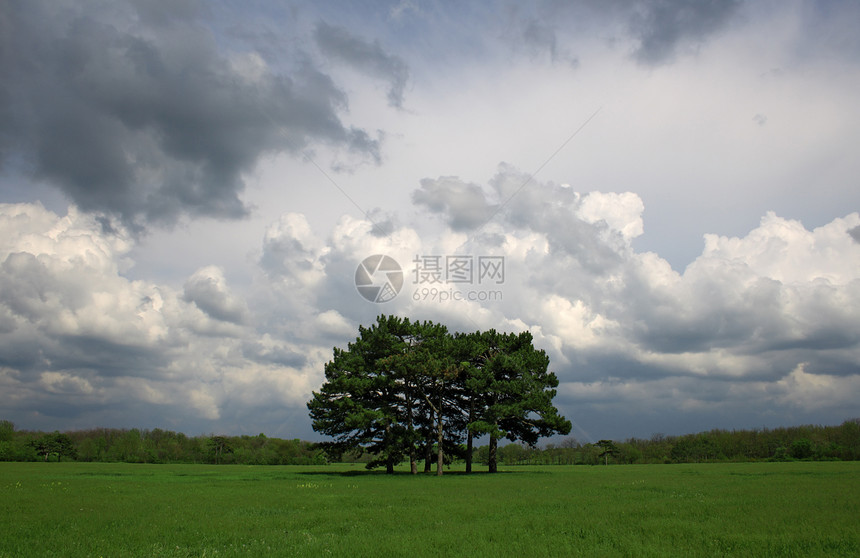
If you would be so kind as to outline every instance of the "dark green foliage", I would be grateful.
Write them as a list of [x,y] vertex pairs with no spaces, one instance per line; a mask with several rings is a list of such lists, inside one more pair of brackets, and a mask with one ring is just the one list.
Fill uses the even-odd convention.
[[385,465],[387,472],[393,472],[393,467],[408,457],[414,466],[420,443],[429,443],[434,423],[434,404],[449,364],[441,355],[447,332],[444,327],[430,323],[412,323],[407,319],[381,316],[372,327],[359,327],[359,337],[344,350],[335,347],[333,360],[325,365],[326,380],[319,392],[314,392],[308,406],[315,430],[332,437],[332,441],[321,444],[331,456],[337,458],[347,451],[367,451],[376,457],[368,463],[368,468]]
[[796,459],[805,459],[810,458],[813,454],[813,449],[811,441],[805,438],[793,441],[791,445],[791,456]]
[[14,424],[10,421],[6,420],[0,420],[0,442],[10,442],[14,440],[15,432],[15,428]]
[[[390,473],[396,464],[408,458],[413,473],[417,472],[416,458],[423,454],[427,471],[432,454],[436,456],[437,474],[441,474],[446,454],[464,455],[470,471],[472,438],[476,435],[489,435],[494,449],[497,439],[520,440],[533,447],[541,436],[570,432],[571,426],[551,404],[558,382],[556,376],[547,370],[549,360],[544,352],[535,350],[529,333],[501,334],[494,331],[449,335],[445,327],[431,322],[418,323],[393,316],[379,316],[373,327],[359,327],[359,337],[344,350],[335,347],[333,359],[325,367],[326,382],[308,403],[314,429],[334,439],[322,445],[331,456],[338,457],[346,451],[367,451],[378,457],[368,463],[368,468],[384,465]],[[491,473],[497,468],[495,454],[492,448],[489,461]],[[466,448],[460,445],[465,436]]]
[[599,441],[596,445],[601,449],[600,456],[604,458],[604,464],[608,465],[609,460],[610,456],[614,456],[619,453],[619,449],[613,441],[604,439]]
[[497,469],[497,443],[498,439],[520,440],[533,447],[539,438],[557,433],[568,434],[572,424],[560,415],[552,403],[558,384],[555,374],[547,371],[549,360],[544,351],[538,351],[533,347],[531,333],[504,334],[491,330],[455,336],[455,340],[459,345],[459,355],[464,361],[463,391],[466,404],[464,410],[469,416],[468,430],[470,434],[489,435],[490,441],[487,463],[491,473]]
[[[860,460],[860,420],[853,419],[836,426],[816,426],[812,425],[771,429],[726,431],[718,430],[680,436],[665,436],[657,433],[648,440],[631,438],[622,443],[602,440],[594,444],[581,444],[571,438],[566,439],[558,446],[549,443],[542,451],[535,448],[499,449],[505,454],[502,462],[508,465],[526,465],[551,464],[555,465],[613,463],[635,464],[770,461],[815,460]],[[486,464],[488,460],[489,446],[476,448],[476,460]],[[607,443],[613,444],[615,449],[606,454]]]
[[45,461],[48,461],[50,457],[55,456],[57,461],[61,461],[63,456],[74,459],[76,456],[76,448],[67,434],[62,433],[56,432],[43,435],[37,439],[32,440],[30,444],[35,450],[38,455],[43,456]]
[[[854,419],[835,426],[800,426],[771,429],[726,431],[718,430],[681,436],[665,436],[657,433],[649,439],[631,438],[623,442],[615,442],[618,450],[609,463],[642,464],[649,463],[747,461],[794,461],[793,448],[805,448],[808,439],[812,455],[800,459],[820,461],[840,460],[845,461],[860,460],[860,421]],[[124,455],[130,463],[215,463],[214,455],[209,452],[211,436],[189,437],[183,434],[159,429],[147,430],[95,429],[65,432],[73,443],[78,462],[103,461],[122,461],[119,456]],[[325,456],[316,444],[296,439],[269,438],[262,434],[255,436],[225,436],[234,451],[220,456],[221,463],[256,465],[308,465],[326,463]],[[601,456],[601,448],[594,444],[583,444],[569,437],[540,449],[523,444],[509,444],[498,448],[498,462],[507,465],[548,465],[597,464],[605,462]],[[39,455],[31,442],[53,433],[11,430],[11,436],[0,442],[0,461],[44,461],[44,454]],[[705,436],[714,447],[706,455],[684,454],[674,448],[695,446]],[[465,446],[450,444],[445,440],[445,464],[465,458]],[[346,452],[342,457],[342,461],[368,463],[376,456]],[[488,464],[489,446],[485,445],[474,449],[474,462]],[[136,435],[138,440],[135,453],[128,454],[127,441]],[[56,461],[59,456],[49,454],[49,461]],[[68,455],[62,455],[63,462],[72,458]]]
[[0,461],[29,461],[44,460],[53,461],[73,459],[86,462],[169,463],[225,463],[255,465],[301,465],[322,464],[326,462],[324,454],[312,443],[296,439],[288,440],[267,437],[262,434],[258,436],[211,436],[189,437],[184,434],[158,429],[150,430],[95,429],[63,433],[15,432],[12,441],[0,441]]
[[226,436],[213,436],[209,441],[209,449],[210,453],[214,458],[215,463],[219,464],[224,456],[228,455],[233,453],[233,447],[229,440]]

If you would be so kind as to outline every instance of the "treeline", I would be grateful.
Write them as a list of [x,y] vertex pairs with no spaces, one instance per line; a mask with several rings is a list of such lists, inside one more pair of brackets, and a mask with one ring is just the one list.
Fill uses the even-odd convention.
[[223,436],[217,435],[189,437],[182,433],[159,429],[118,429],[102,428],[61,433],[57,432],[16,431],[13,422],[0,420],[0,461],[65,461],[149,463],[192,463],[270,465],[302,465],[327,463],[324,454],[312,443],[296,439],[269,438],[262,434],[255,436]]
[[[597,443],[581,443],[569,436],[557,444],[547,444],[542,449],[515,442],[497,448],[498,463],[506,465],[581,465],[814,460],[860,460],[860,418],[846,421],[838,426],[811,425],[751,430],[716,430],[679,436],[654,435],[649,439],[630,438],[623,442],[602,440]],[[191,463],[273,465],[327,464],[326,456],[317,444],[296,439],[269,438],[262,434],[255,436],[190,436],[166,430],[113,429],[105,428],[67,432],[16,431],[13,422],[2,420],[0,424],[0,461],[86,461],[148,463]],[[341,457],[344,462],[371,462],[375,457],[369,453],[347,452]],[[487,466],[489,462],[489,445],[474,448],[474,461]]]
[[[716,430],[679,436],[665,436],[657,434],[648,439],[630,438],[623,442],[604,440],[594,443],[581,444],[573,438],[567,438],[557,445],[548,444],[542,449],[520,444],[509,444],[497,450],[499,462],[508,465],[642,464],[671,463],[773,461],[808,460],[860,460],[860,418],[846,421],[838,426],[809,425],[768,429],[740,430]],[[489,459],[489,446],[482,446],[475,449],[475,461],[486,464]]]

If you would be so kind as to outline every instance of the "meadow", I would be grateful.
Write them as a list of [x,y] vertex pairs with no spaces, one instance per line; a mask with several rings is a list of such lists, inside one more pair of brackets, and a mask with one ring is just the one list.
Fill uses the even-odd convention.
[[167,465],[88,463],[0,463],[0,556],[638,556],[860,556],[860,462],[792,462],[780,463],[507,467],[494,476],[481,471],[468,476],[453,468],[442,477],[407,474],[404,468],[393,475],[364,471],[360,465],[299,466]]

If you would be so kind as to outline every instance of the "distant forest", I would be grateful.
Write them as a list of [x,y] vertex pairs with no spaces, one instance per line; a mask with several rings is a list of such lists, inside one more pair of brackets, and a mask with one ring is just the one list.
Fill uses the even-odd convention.
[[[838,426],[813,425],[745,430],[718,430],[678,436],[655,435],[648,439],[631,438],[624,441],[601,440],[595,443],[581,443],[570,436],[557,444],[550,443],[539,449],[514,443],[498,448],[499,463],[510,466],[517,465],[627,464],[813,460],[860,460],[860,419],[851,419]],[[0,461],[55,461],[154,463],[198,463],[264,465],[322,465],[327,463],[327,456],[315,443],[294,439],[269,438],[263,434],[236,436],[208,435],[189,437],[184,434],[160,429],[115,429],[103,428],[65,432],[18,431],[12,422],[4,420],[0,422]],[[489,446],[475,447],[474,461],[486,465],[489,457]],[[373,455],[343,454],[342,462],[365,462],[373,460]]]

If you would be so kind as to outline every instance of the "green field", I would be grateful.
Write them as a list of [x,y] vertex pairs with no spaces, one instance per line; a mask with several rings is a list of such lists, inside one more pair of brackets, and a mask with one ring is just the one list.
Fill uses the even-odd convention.
[[143,465],[88,463],[0,463],[0,556],[477,556],[860,556],[860,462],[800,462],[680,465],[513,467],[494,475],[450,472],[444,476],[369,473],[356,466],[282,466]]

